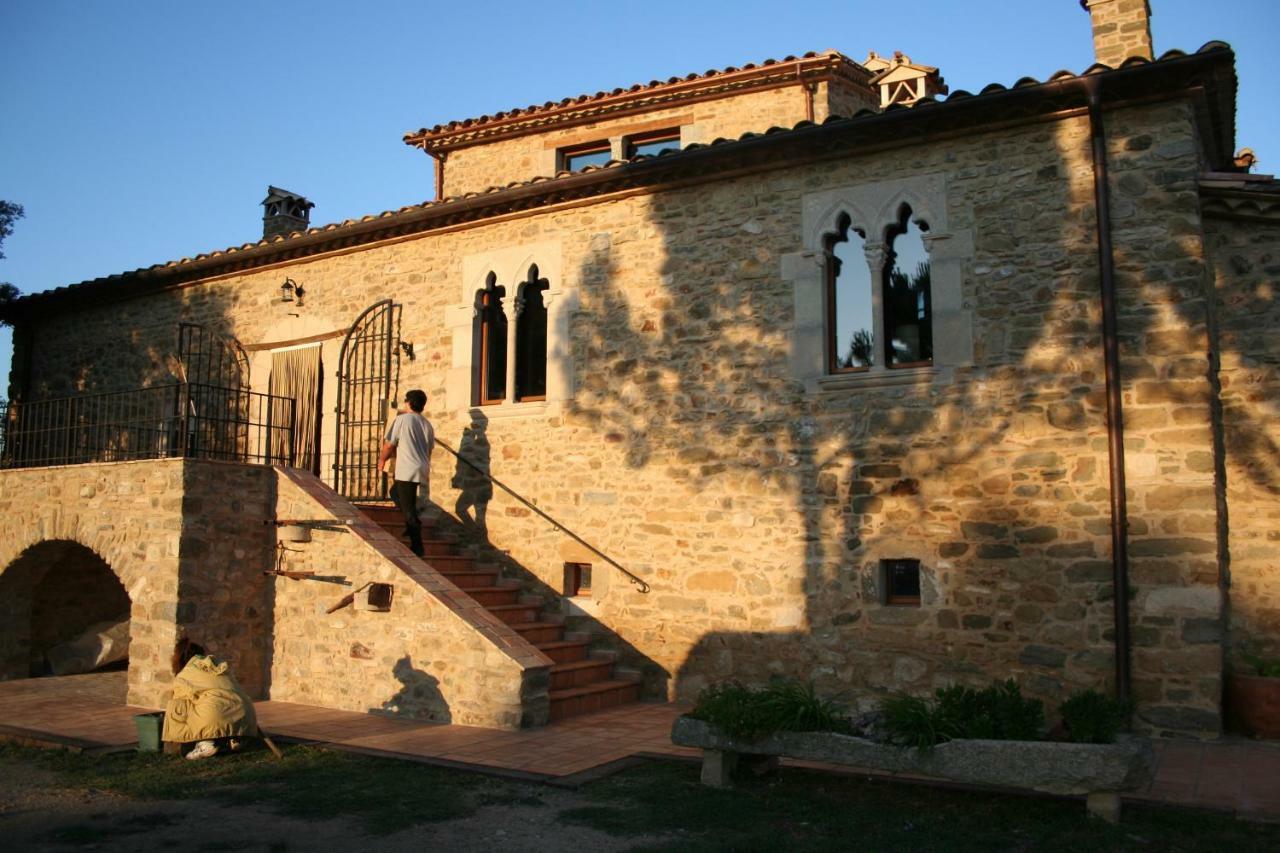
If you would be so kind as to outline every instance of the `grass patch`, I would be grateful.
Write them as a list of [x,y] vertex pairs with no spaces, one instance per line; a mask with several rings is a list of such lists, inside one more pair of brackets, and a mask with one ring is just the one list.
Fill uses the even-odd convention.
[[591,804],[561,813],[561,820],[620,836],[666,836],[662,845],[639,849],[670,851],[837,850],[944,850],[980,853],[1011,850],[1100,851],[1269,851],[1280,849],[1280,826],[1250,824],[1224,817],[1169,809],[1126,806],[1123,825],[1115,827],[1087,818],[1083,803],[952,790],[870,781],[785,768],[762,779],[746,779],[734,791],[720,791],[701,786],[697,765],[655,762],[624,772],[583,789]]
[[[284,816],[317,820],[344,817],[357,819],[366,833],[388,834],[423,823],[471,815],[482,805],[526,794],[512,784],[481,775],[403,761],[389,760],[298,746],[287,748],[284,760],[278,760],[265,750],[190,762],[173,756],[127,752],[96,756],[0,745],[0,768],[20,762],[54,772],[61,787],[105,790],[142,800],[210,799],[224,803],[262,807]],[[89,835],[93,827],[67,827],[64,831]],[[65,843],[94,843],[76,840]]]

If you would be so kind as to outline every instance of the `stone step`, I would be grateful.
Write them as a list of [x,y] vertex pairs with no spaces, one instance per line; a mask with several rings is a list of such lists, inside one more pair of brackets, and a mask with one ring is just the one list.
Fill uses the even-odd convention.
[[[477,588],[488,588],[496,585],[498,571],[464,571],[450,570],[439,572],[445,577],[461,589],[466,590]],[[435,563],[429,560],[433,564]]]
[[521,592],[518,587],[492,586],[488,587],[479,587],[467,588],[466,592],[479,603],[487,607],[493,605],[506,605],[519,603],[519,599]]
[[497,567],[490,563],[484,563],[477,561],[474,557],[462,555],[433,555],[425,560],[434,568],[441,573],[472,571],[491,571],[496,575],[498,571]]
[[550,669],[549,690],[555,691],[584,686],[609,680],[612,674],[613,664],[611,660],[593,658],[571,662],[558,663]]
[[[357,505],[357,507],[368,519],[385,528],[398,527],[399,531],[403,531],[404,523],[403,515],[398,508],[391,506],[381,506]],[[434,520],[420,515],[421,522],[424,530],[434,526]]]
[[639,701],[641,686],[639,682],[612,679],[582,686],[549,691],[550,709],[549,721],[554,722],[571,717],[602,710],[620,705]]
[[540,604],[531,605],[515,603],[515,604],[486,605],[486,609],[493,613],[509,625],[515,626],[522,624],[537,622],[542,609]]
[[588,655],[589,643],[579,640],[569,640],[565,639],[536,644],[537,649],[557,663],[566,663],[585,660]]
[[512,625],[511,627],[527,641],[535,645],[557,641],[563,637],[564,627],[562,623],[543,621]]

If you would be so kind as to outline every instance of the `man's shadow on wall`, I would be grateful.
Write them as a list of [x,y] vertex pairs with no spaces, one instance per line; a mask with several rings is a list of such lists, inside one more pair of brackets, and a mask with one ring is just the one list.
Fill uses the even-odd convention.
[[470,413],[471,423],[465,428],[459,444],[455,473],[450,484],[459,491],[455,506],[456,517],[482,540],[487,540],[487,507],[493,496],[493,485],[489,478],[491,466],[491,448],[487,435],[488,419],[479,408],[471,408]]
[[438,678],[413,666],[410,656],[406,655],[395,663],[392,674],[404,685],[395,695],[383,702],[380,708],[371,710],[374,714],[423,718],[446,723],[451,722],[452,716],[448,704],[440,690]]

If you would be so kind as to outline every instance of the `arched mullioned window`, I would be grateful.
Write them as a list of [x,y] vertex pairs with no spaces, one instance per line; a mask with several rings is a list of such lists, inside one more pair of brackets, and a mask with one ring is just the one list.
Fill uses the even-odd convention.
[[529,270],[526,281],[520,285],[515,303],[516,321],[515,360],[515,401],[544,400],[546,395],[547,339],[547,311],[542,294],[550,287],[548,281],[539,277],[538,267],[534,264]]
[[865,253],[865,235],[852,228],[849,215],[843,213],[838,219],[836,232],[827,236],[825,243],[826,266],[828,369],[831,373],[864,371],[874,363],[873,331],[874,327],[872,280]]
[[931,266],[923,235],[929,230],[926,222],[912,219],[912,209],[904,203],[899,210],[898,221],[887,229],[885,242],[887,246],[883,275],[883,311],[886,346],[884,352],[886,365],[890,367],[921,366],[931,364],[933,356],[931,280]]
[[487,277],[485,287],[476,293],[473,343],[476,350],[472,363],[476,366],[473,397],[475,405],[489,405],[502,403],[506,398],[507,354],[507,320],[503,303],[506,294],[505,287],[497,284],[496,275],[491,272]]

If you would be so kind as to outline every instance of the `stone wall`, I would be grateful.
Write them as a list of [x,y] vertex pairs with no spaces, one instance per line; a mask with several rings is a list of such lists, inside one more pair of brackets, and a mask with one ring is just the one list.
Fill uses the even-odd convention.
[[[304,316],[318,328],[341,329],[372,301],[393,295],[405,305],[400,338],[415,344],[415,360],[400,360],[400,390],[423,387],[440,437],[456,446],[474,418],[465,406],[446,406],[449,371],[470,340],[455,340],[444,314],[467,299],[463,260],[527,245],[558,252],[565,299],[572,299],[565,366],[568,402],[517,404],[482,412],[491,471],[654,586],[645,596],[501,491],[487,504],[488,544],[531,589],[559,588],[566,559],[596,565],[588,624],[623,641],[625,658],[657,685],[685,698],[719,678],[761,680],[776,672],[813,677],[820,690],[870,702],[891,689],[923,693],[945,683],[1014,677],[1051,705],[1077,688],[1110,686],[1113,664],[1106,436],[1088,119],[1078,116],[1027,125],[483,224],[188,286],[177,293],[65,317],[35,331],[36,361],[44,381],[101,368],[74,356],[83,329],[121,338],[111,327],[138,329],[139,348],[163,352],[178,316],[216,325],[250,345],[277,340],[279,282],[285,273],[308,289]],[[1221,663],[1213,628],[1218,617],[1212,455],[1203,247],[1196,211],[1196,146],[1188,106],[1175,102],[1109,113],[1124,362],[1133,565],[1134,676],[1144,726],[1153,729],[1215,733]],[[792,374],[796,297],[781,260],[802,248],[802,210],[809,195],[842,186],[873,187],[925,175],[941,179],[950,229],[970,236],[973,253],[960,262],[974,358],[889,382],[811,393]],[[880,559],[920,559],[924,600],[919,608],[882,606],[877,586]],[[372,663],[351,659],[381,692],[375,707],[398,692],[376,633]],[[445,510],[455,510],[454,463],[438,453],[431,494]],[[351,655],[351,630],[391,623],[352,613],[322,649]],[[304,695],[300,668],[291,696],[345,696],[336,670]],[[317,597],[316,586],[277,581],[277,625],[284,589]],[[325,655],[285,648],[274,646],[296,668]],[[316,599],[297,612],[318,621]],[[412,667],[446,681],[411,655]]]
[[1277,283],[1280,279],[1280,225],[1229,219],[1208,219],[1206,227],[1215,276],[1218,344],[1225,453],[1224,473],[1229,533],[1227,541],[1230,573],[1230,650],[1233,666],[1244,669],[1241,654],[1246,652],[1272,658],[1280,657],[1280,491],[1280,340],[1274,331],[1280,327],[1280,300],[1277,296]]
[[[681,127],[683,143],[708,143],[718,138],[734,139],[748,132],[762,132],[774,126],[790,128],[807,117],[806,93],[796,85],[653,110],[644,114],[612,119],[449,151],[445,167],[445,196],[456,196],[539,176],[553,176],[557,167],[555,153],[557,148],[629,134],[637,131]],[[858,100],[847,86],[838,86],[836,92],[840,108],[846,110]],[[829,108],[825,98],[815,98],[815,117],[819,120],[831,114],[844,114],[839,109]],[[875,101],[867,94],[860,106],[871,106]],[[828,87],[823,83],[820,94],[826,96]]]
[[271,549],[262,547],[269,469],[219,463],[167,460],[0,471],[0,571],[3,678],[26,676],[34,592],[64,550],[87,549],[104,561],[128,593],[131,630],[128,702],[155,708],[164,704],[171,679],[171,657],[180,628],[228,661],[247,690],[259,696],[264,688],[262,570],[268,563]]
[[[275,579],[271,699],[350,710],[395,714],[483,727],[513,729],[547,722],[547,672],[552,662],[450,582],[412,556],[405,546],[365,519],[312,476],[291,470],[279,471],[279,518],[337,522],[337,529],[315,529],[311,542],[285,545],[283,569],[316,572],[323,580]],[[393,584],[395,594],[389,612],[364,610],[353,605],[328,613],[344,596],[372,582]]]

